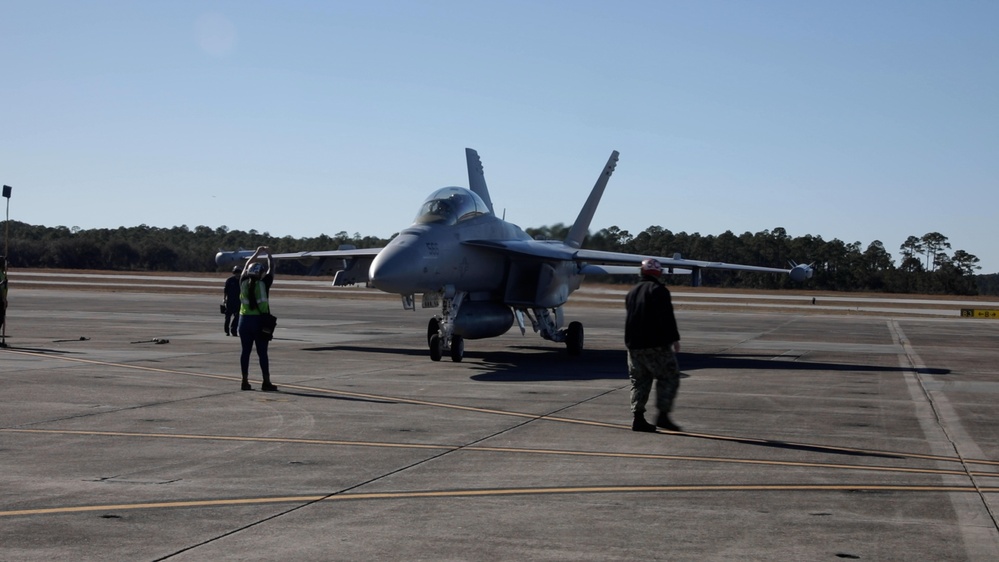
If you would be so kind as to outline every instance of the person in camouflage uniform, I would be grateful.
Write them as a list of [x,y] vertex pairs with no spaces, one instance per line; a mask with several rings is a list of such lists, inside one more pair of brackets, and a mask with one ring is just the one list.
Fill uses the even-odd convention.
[[[631,409],[634,416],[632,431],[655,432],[657,426],[670,431],[681,431],[680,427],[673,423],[669,416],[679,387],[680,374],[676,356],[680,349],[680,338],[669,291],[661,281],[662,265],[656,259],[645,259],[641,267],[641,281],[631,289],[626,297],[625,343],[628,350],[628,368],[631,385]],[[656,402],[658,413],[656,424],[648,423],[644,415],[654,380],[656,382]]]

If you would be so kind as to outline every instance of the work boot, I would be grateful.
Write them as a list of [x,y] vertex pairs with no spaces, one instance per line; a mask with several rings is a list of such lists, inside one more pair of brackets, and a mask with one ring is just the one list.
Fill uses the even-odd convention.
[[267,392],[274,392],[278,390],[276,386],[269,382],[264,382],[261,387],[261,390]]
[[657,419],[656,426],[663,429],[670,431],[676,432],[680,432],[683,430],[671,421],[668,414],[660,414]]
[[241,390],[244,391],[248,391],[253,390],[253,389],[250,383],[246,381],[243,381],[241,385]]
[[634,420],[632,426],[632,431],[645,432],[656,432],[656,426],[646,421],[643,414],[634,414]]

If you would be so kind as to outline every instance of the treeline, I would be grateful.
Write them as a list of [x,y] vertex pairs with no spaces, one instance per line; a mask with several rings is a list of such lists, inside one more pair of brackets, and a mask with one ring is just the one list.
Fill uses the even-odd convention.
[[[162,228],[146,226],[83,230],[78,228],[34,226],[11,220],[9,228],[9,265],[13,267],[146,271],[218,272],[214,257],[219,250],[254,249],[261,245],[269,245],[275,253],[295,252],[320,249],[334,249],[344,244],[351,244],[358,248],[377,247],[387,244],[387,240],[341,232],[332,237],[326,235],[310,238],[275,237],[266,232],[229,230],[225,225],[214,229],[206,226]],[[296,262],[281,261],[279,272],[287,274],[305,274],[308,268]]]
[[[713,286],[768,289],[801,288],[820,290],[969,295],[999,293],[983,291],[977,284],[977,275],[979,258],[962,250],[948,253],[951,247],[946,236],[935,232],[918,237],[911,235],[899,249],[901,260],[898,266],[882,242],[876,240],[863,248],[860,242],[846,243],[837,239],[826,241],[819,236],[808,235],[792,238],[780,227],[755,233],[734,234],[730,230],[717,236],[671,232],[656,225],[636,235],[616,227],[600,230],[588,238],[585,248],[670,257],[677,254],[694,260],[749,264],[787,269],[790,262],[814,264],[815,274],[804,286],[794,283],[786,276],[743,272],[703,271],[703,284]],[[559,224],[526,231],[536,238],[564,239],[570,227]],[[689,283],[688,276],[677,276],[676,284]],[[994,282],[986,285],[992,291],[999,291]]]
[[[704,285],[766,289],[799,288],[823,290],[934,294],[999,294],[999,275],[975,275],[980,259],[960,249],[952,252],[947,237],[935,232],[918,237],[912,235],[900,247],[898,265],[882,242],[876,240],[863,248],[860,242],[827,241],[811,235],[792,238],[780,227],[755,233],[709,235],[677,233],[655,226],[635,235],[614,226],[589,235],[584,247],[592,249],[664,256],[679,255],[693,259],[786,268],[791,260],[814,264],[815,276],[802,287],[784,276],[738,272],[703,271]],[[343,232],[310,238],[275,237],[266,232],[229,230],[225,225],[214,229],[206,226],[162,228],[145,226],[82,230],[78,228],[35,226],[11,220],[9,227],[9,263],[11,267],[149,271],[215,272],[214,254],[219,250],[252,249],[265,244],[277,253],[332,249],[348,243],[358,248],[380,247],[389,240]],[[527,230],[535,238],[564,239],[570,227],[560,224]],[[294,261],[279,262],[279,274],[306,274],[307,267]],[[678,276],[670,282],[689,283],[689,276]],[[606,281],[625,281],[619,278]]]
[[979,294],[984,295],[999,295],[999,273],[993,273],[995,274],[976,275],[975,278]]

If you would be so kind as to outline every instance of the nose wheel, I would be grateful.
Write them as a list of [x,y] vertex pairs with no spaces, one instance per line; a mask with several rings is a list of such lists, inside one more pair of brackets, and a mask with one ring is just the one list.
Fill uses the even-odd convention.
[[450,346],[446,345],[446,341],[441,335],[441,324],[439,319],[435,317],[430,319],[427,330],[428,345],[430,353],[430,357],[432,361],[440,361],[446,352],[450,355],[452,362],[461,362],[463,358],[464,348],[464,340],[462,336],[452,335],[450,341]]
[[439,336],[440,332],[440,322],[438,318],[434,317],[429,320],[427,331],[428,344],[432,343],[431,342],[431,338],[435,335]]
[[432,361],[440,361],[442,357],[442,347],[441,341],[439,335],[435,334],[429,337],[429,341],[430,357]]

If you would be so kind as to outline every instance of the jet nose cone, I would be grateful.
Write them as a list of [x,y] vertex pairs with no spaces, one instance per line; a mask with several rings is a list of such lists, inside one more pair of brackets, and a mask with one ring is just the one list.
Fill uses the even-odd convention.
[[374,287],[385,292],[401,294],[410,294],[416,292],[413,288],[415,278],[414,269],[418,264],[417,256],[413,248],[410,240],[402,239],[401,234],[376,256],[369,269],[369,280]]

